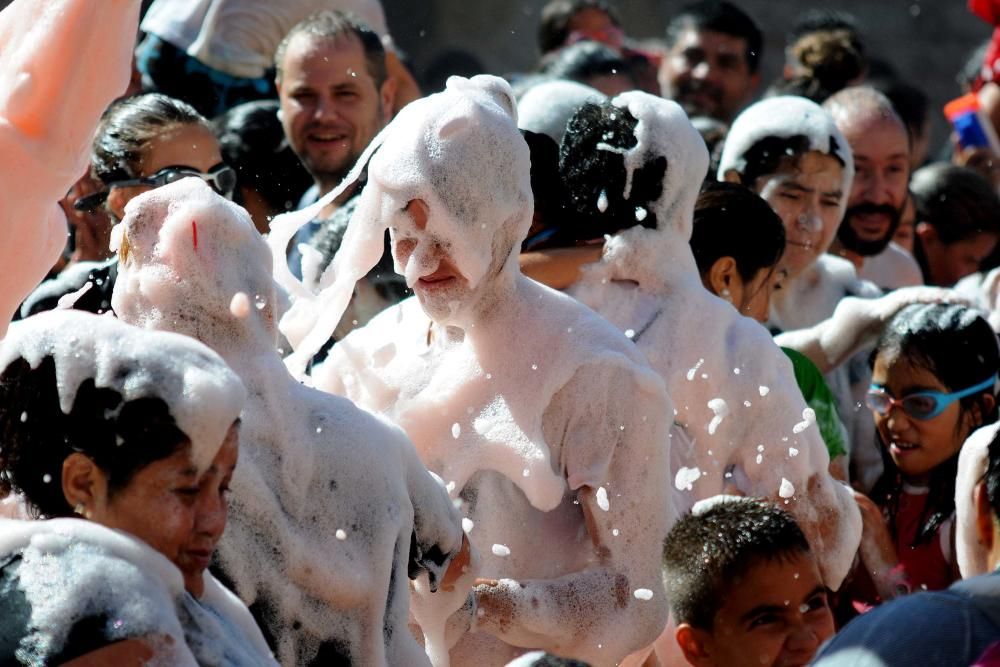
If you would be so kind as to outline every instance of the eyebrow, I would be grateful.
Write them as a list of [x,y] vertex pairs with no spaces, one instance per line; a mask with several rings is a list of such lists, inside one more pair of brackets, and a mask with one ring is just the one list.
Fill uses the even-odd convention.
[[761,605],[756,607],[755,607],[741,617],[741,622],[745,622],[753,620],[756,617],[767,613],[776,614],[783,614],[787,612],[788,607],[784,605]]
[[198,477],[198,472],[196,466],[192,466],[182,470],[179,474],[184,477]]
[[807,194],[812,194],[816,189],[806,187],[796,181],[785,181],[781,183],[780,187],[793,190]]

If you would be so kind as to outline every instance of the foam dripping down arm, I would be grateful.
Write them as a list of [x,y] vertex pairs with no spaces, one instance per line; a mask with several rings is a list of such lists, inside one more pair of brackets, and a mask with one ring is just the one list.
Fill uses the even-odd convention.
[[5,241],[0,248],[0,260],[5,268],[3,288],[0,292],[0,337],[4,334],[15,309],[52,267],[65,243],[67,231],[65,218],[57,204],[85,169],[91,141],[100,116],[109,103],[125,90],[130,77],[131,54],[138,25],[140,0],[16,0],[0,13],[0,152],[4,157],[0,181],[0,226]]
[[[547,580],[502,580],[480,584],[475,591],[479,611],[474,622],[477,630],[488,632],[513,645],[544,650],[595,664],[616,664],[627,655],[652,643],[666,624],[668,607],[659,566],[669,516],[667,422],[663,415],[672,414],[672,405],[657,377],[642,378],[635,367],[595,364],[584,368],[556,395],[545,416],[547,437],[557,428],[565,428],[560,457],[570,488],[574,490],[593,553],[586,568]],[[546,544],[543,536],[533,557],[545,557]],[[586,387],[587,399],[579,395]]]

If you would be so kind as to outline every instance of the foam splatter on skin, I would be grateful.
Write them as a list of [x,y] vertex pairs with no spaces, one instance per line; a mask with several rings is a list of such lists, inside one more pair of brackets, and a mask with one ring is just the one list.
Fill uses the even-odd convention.
[[[416,296],[386,311],[336,345],[325,365],[313,374],[318,386],[349,396],[367,408],[388,415],[407,431],[427,467],[455,483],[455,495],[476,529],[469,536],[483,560],[481,575],[492,580],[475,588],[480,613],[450,654],[453,664],[502,664],[532,646],[597,664],[612,664],[654,638],[663,627],[667,609],[657,563],[668,520],[666,418],[672,411],[661,381],[621,333],[573,300],[521,276],[516,255],[530,223],[532,208],[527,147],[515,128],[515,112],[509,85],[493,76],[469,79],[451,78],[446,91],[408,105],[383,133],[384,143],[368,165],[369,181],[335,265],[351,266],[366,258],[356,276],[375,263],[384,227],[392,228],[398,271],[416,280]],[[425,287],[419,280],[441,268],[434,248],[443,248],[462,279],[442,290]],[[426,203],[429,212],[424,230],[405,209],[416,198]],[[643,587],[656,593],[650,601],[635,599],[630,592]],[[603,486],[610,500],[605,512],[596,491]]]
[[139,0],[16,0],[0,12],[0,154],[4,155],[0,183],[0,227],[5,241],[0,246],[0,259],[4,268],[3,288],[0,292],[0,338],[21,301],[35,288],[54,264],[66,242],[67,222],[58,202],[86,169],[91,140],[101,114],[110,102],[127,88],[133,44],[128,36],[137,34]]
[[187,337],[165,332],[148,332],[113,319],[79,311],[51,311],[36,315],[11,325],[7,336],[0,345],[0,370],[22,357],[36,369],[46,356],[54,359],[61,410],[68,414],[72,408],[79,385],[91,378],[97,387],[111,389],[119,393],[125,402],[146,397],[157,397],[165,402],[178,427],[192,442],[192,461],[203,472],[217,454],[231,425],[240,415],[247,393],[239,379],[216,353]]
[[[689,244],[695,200],[709,160],[703,141],[677,104],[636,91],[615,97],[614,105],[627,109],[638,121],[634,134],[638,142],[625,158],[625,167],[630,173],[655,156],[666,156],[668,165],[660,198],[649,207],[658,220],[656,230],[635,226],[609,239],[601,262],[588,270],[571,293],[611,321],[620,331],[629,328],[645,332],[633,341],[665,379],[678,413],[675,418],[692,441],[686,455],[672,464],[700,470],[704,476],[688,493],[686,486],[674,496],[679,509],[721,492],[730,483],[747,495],[776,498],[784,477],[800,492],[786,506],[795,516],[819,556],[826,584],[838,588],[849,568],[860,537],[860,516],[849,491],[829,477],[827,451],[816,427],[792,434],[796,421],[806,407],[789,362],[761,325],[737,313],[731,305],[708,292],[702,285]],[[757,465],[757,444],[763,444],[770,465]],[[795,458],[784,454],[792,444],[800,451]],[[722,406],[728,406],[729,414],[720,420]]]
[[[289,375],[277,353],[274,314],[278,299],[271,273],[271,254],[244,210],[218,196],[200,179],[186,179],[144,194],[130,202],[117,236],[129,246],[128,257],[122,261],[112,303],[121,318],[151,329],[167,329],[191,335],[218,351],[245,383],[250,393],[242,421],[240,462],[233,479],[228,526],[217,551],[222,571],[275,639],[278,658],[285,665],[309,663],[324,642],[346,660],[365,665],[427,664],[427,659],[407,630],[408,600],[407,572],[429,571],[433,589],[462,542],[461,520],[440,484],[427,473],[402,432],[340,398],[301,385]],[[254,307],[229,310],[236,294],[254,295]],[[198,248],[194,248],[190,222],[198,222]]]

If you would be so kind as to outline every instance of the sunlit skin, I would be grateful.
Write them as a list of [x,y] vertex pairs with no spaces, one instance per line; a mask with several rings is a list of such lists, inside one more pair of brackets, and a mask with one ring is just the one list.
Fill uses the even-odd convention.
[[742,578],[729,584],[716,613],[711,631],[681,624],[676,631],[676,638],[689,663],[698,667],[793,667],[807,665],[821,644],[834,634],[834,624],[827,598],[827,593],[814,558],[809,552],[797,552],[769,560],[762,559],[752,564]]
[[141,540],[170,560],[182,573],[186,591],[199,598],[204,591],[203,575],[226,526],[228,507],[228,488],[238,459],[238,425],[234,424],[207,470],[200,475],[190,458],[191,445],[184,446],[170,456],[150,463],[136,472],[125,487],[109,494],[106,476],[98,467],[86,468],[86,461],[70,460],[83,454],[73,454],[64,466],[64,489],[71,504],[82,506],[82,516],[101,525],[126,532]]
[[760,81],[759,73],[752,73],[747,59],[747,43],[745,39],[709,30],[699,31],[693,27],[683,31],[664,59],[660,74],[663,96],[680,104],[690,116],[700,115],[709,116],[728,123],[751,98]]
[[773,267],[763,267],[748,281],[743,280],[736,268],[735,258],[723,257],[717,260],[702,277],[703,284],[714,294],[731,302],[741,314],[762,323],[768,319],[771,298],[774,291],[780,289],[788,272],[783,268]]
[[[167,167],[186,167],[206,174],[223,163],[218,141],[209,129],[199,124],[183,124],[169,127],[150,141],[144,149],[137,176],[144,177],[150,176]],[[119,220],[123,218],[125,205],[133,198],[151,189],[148,185],[113,187],[108,196],[108,206],[114,216]]]
[[940,240],[934,227],[927,223],[917,223],[916,234],[920,241],[926,264],[926,273],[925,280],[926,284],[949,287],[965,277],[980,270],[981,264],[997,247],[998,235],[987,232],[981,232],[969,238],[946,244]]
[[[904,125],[895,117],[883,117],[872,112],[838,118],[838,126],[851,146],[855,163],[855,175],[843,224],[849,225],[861,242],[877,242],[884,239],[893,232],[893,225],[906,203],[910,164],[909,136]],[[884,212],[853,210],[860,205],[889,207],[895,211],[894,215]]]
[[370,142],[391,117],[395,82],[389,78],[379,87],[368,69],[362,44],[354,34],[341,35],[335,40],[300,33],[292,39],[285,51],[281,77],[276,83],[279,95],[281,119],[285,134],[292,148],[324,193],[334,188],[347,173]]
[[[980,421],[978,407],[963,413],[959,402],[953,402],[938,416],[925,420],[914,419],[897,406],[893,406],[885,416],[873,411],[876,428],[893,461],[908,482],[915,485],[926,485],[933,469],[957,454],[969,434]],[[872,375],[872,384],[883,388],[893,397],[898,399],[914,392],[932,390],[947,393],[960,390],[965,387],[946,388],[931,371],[914,365],[900,355],[880,352],[876,358]],[[993,400],[988,395],[985,400]],[[984,380],[987,372],[984,368]]]
[[[840,202],[843,195],[843,166],[835,157],[816,151],[808,151],[793,161],[784,162],[776,173],[759,177],[752,188],[768,202],[782,220],[786,231],[786,248],[783,258],[783,265],[787,270],[789,278],[794,278],[814,262],[829,246],[840,223]],[[733,176],[727,175],[727,179],[734,180]]]

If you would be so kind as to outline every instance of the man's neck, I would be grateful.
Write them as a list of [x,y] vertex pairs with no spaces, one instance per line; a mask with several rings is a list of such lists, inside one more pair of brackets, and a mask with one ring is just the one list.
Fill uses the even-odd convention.
[[865,257],[844,247],[838,239],[835,239],[828,250],[829,253],[843,258],[852,262],[859,273],[861,271],[864,265]]

